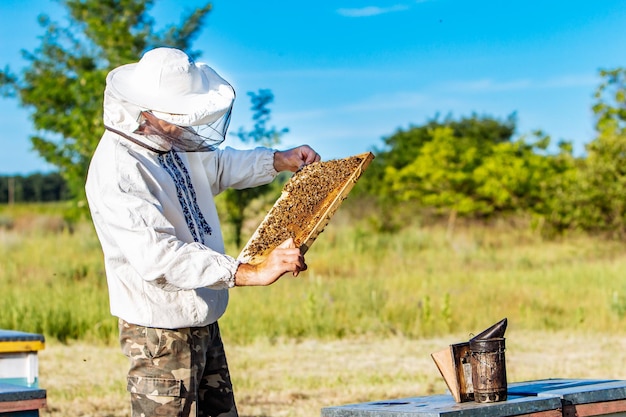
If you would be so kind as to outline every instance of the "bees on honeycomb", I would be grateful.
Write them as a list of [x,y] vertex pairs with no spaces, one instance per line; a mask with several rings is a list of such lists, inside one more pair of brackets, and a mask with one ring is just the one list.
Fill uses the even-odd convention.
[[346,184],[364,160],[362,156],[354,156],[348,158],[317,162],[305,166],[295,173],[285,185],[281,196],[270,210],[250,241],[243,250],[242,256],[250,259],[264,255],[289,238],[293,238],[296,247],[301,247],[312,230],[319,222]]

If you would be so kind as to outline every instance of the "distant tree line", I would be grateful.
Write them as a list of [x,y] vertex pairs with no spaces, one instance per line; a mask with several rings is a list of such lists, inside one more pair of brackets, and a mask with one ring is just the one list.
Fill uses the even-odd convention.
[[44,174],[40,173],[37,173],[25,176],[0,176],[0,203],[44,202],[61,201],[70,199],[71,195],[66,182],[59,173],[50,173]]
[[500,120],[487,116],[474,115],[456,120],[449,117],[441,120],[437,117],[420,126],[413,126],[383,139],[385,146],[375,152],[376,156],[360,185],[360,193],[374,197],[386,211],[379,224],[382,229],[393,229],[396,210],[401,203],[407,203],[415,214],[427,212],[446,217],[452,226],[457,217],[480,219],[509,216],[526,216],[532,218],[537,226],[551,233],[561,233],[568,230],[578,230],[595,233],[606,233],[621,239],[626,239],[626,69],[599,72],[603,80],[596,90],[594,106],[596,137],[587,144],[585,155],[575,156],[571,142],[562,141],[553,146],[551,138],[539,131],[515,139],[515,116]]

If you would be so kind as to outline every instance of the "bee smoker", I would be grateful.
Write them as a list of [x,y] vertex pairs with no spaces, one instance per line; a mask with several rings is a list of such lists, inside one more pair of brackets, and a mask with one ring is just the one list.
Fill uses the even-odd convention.
[[507,382],[505,358],[505,338],[493,338],[484,340],[476,339],[470,340],[470,360],[472,372],[472,380],[475,402],[484,403],[503,401],[507,400]]
[[431,354],[450,391],[456,402],[474,401],[480,403],[487,403],[507,400],[507,382],[505,358],[505,342],[504,335],[508,320],[505,318],[474,337],[467,342],[452,344],[448,348]]
[[472,376],[473,393],[475,402],[484,403],[504,401],[507,399],[507,383],[505,353],[505,343],[504,332],[506,328],[506,318],[500,322],[476,336],[469,341],[469,351]]

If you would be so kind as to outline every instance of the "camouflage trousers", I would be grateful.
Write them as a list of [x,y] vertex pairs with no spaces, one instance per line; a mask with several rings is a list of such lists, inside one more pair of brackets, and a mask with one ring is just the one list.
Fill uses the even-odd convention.
[[174,330],[144,327],[128,323],[119,319],[120,341],[123,353],[130,358],[130,369],[128,373],[127,389],[131,396],[132,417],[170,416],[175,417],[234,417],[238,416],[224,349],[217,322],[205,327],[178,329]]

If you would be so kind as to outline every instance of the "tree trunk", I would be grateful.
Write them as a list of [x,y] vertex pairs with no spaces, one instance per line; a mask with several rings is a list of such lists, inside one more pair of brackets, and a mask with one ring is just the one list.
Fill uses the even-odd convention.
[[451,239],[454,232],[455,225],[457,216],[457,211],[454,209],[450,211],[447,223],[446,236],[447,240]]

